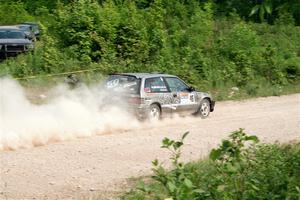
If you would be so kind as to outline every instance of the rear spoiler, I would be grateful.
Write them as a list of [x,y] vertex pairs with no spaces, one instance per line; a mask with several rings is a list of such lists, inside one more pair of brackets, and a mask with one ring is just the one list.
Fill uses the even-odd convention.
[[112,73],[108,75],[115,75],[128,76],[133,77],[138,79],[138,77],[134,75],[130,74],[122,73]]

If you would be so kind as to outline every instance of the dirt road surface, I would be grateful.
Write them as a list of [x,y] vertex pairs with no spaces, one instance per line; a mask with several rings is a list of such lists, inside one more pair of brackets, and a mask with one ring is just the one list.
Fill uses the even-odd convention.
[[215,147],[229,132],[244,127],[248,133],[255,134],[264,142],[272,142],[276,141],[285,142],[300,140],[300,93],[288,96],[261,98],[237,102],[231,101],[217,103],[215,112],[211,114],[210,118],[203,120],[199,118],[189,118],[169,119],[156,125],[146,124],[143,128],[132,130],[121,130],[108,134],[62,142],[34,148],[0,152],[1,175],[0,184],[0,199],[82,199],[97,194],[102,194],[106,198],[114,198],[115,193],[126,186],[126,180],[131,177],[136,177],[151,173],[151,161],[156,158],[162,161],[168,160],[168,153],[164,150],[160,149],[161,141],[164,137],[177,138],[186,131],[191,131],[186,140],[183,156],[186,161],[194,160],[205,157],[211,148]]

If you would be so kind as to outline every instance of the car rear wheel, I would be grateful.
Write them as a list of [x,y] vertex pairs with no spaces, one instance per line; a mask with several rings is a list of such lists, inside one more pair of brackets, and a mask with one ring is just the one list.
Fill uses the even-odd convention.
[[203,99],[200,104],[199,109],[197,114],[202,118],[203,118],[203,119],[208,117],[210,113],[210,103],[208,99]]
[[150,107],[148,116],[150,120],[153,120],[158,121],[161,117],[161,111],[158,105],[156,104],[152,104]]

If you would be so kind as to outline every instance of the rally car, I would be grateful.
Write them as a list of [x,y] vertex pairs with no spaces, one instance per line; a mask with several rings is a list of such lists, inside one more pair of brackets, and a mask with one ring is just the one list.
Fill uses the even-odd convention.
[[110,75],[104,83],[106,89],[112,94],[119,93],[122,97],[122,101],[126,101],[127,109],[135,113],[139,119],[143,119],[148,118],[157,120],[165,116],[171,115],[175,113],[181,115],[192,114],[206,119],[214,109],[215,103],[210,94],[203,92],[196,91],[193,87],[188,86],[185,82],[176,76],[172,75],[155,73],[116,73]]

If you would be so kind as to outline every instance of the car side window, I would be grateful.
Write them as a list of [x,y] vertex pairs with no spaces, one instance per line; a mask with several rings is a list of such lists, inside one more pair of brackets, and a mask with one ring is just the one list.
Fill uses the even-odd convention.
[[189,92],[189,88],[184,82],[179,79],[175,77],[166,77],[165,79],[172,93],[173,92]]
[[155,93],[168,92],[167,86],[166,86],[164,81],[162,77],[156,77],[154,78],[147,78],[145,81],[144,91],[148,93]]

